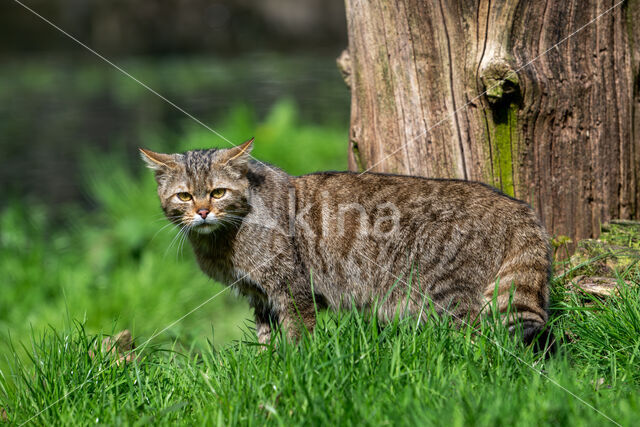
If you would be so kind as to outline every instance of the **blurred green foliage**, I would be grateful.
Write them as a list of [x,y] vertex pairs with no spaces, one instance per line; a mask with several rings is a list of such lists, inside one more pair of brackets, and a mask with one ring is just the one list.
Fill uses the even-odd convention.
[[[13,201],[0,215],[0,271],[4,272],[0,286],[0,353],[8,352],[9,337],[20,343],[32,331],[42,331],[50,326],[56,329],[68,328],[74,320],[82,321],[89,332],[111,332],[128,328],[137,336],[152,336],[223,289],[199,271],[187,243],[176,239],[177,230],[164,219],[156,193],[156,185],[151,172],[145,169],[136,151],[107,153],[84,152],[83,169],[85,191],[94,206],[89,210],[73,205],[65,207],[65,227],[52,226],[48,220],[48,206]],[[231,111],[218,131],[233,142],[256,136],[254,156],[296,174],[326,169],[346,169],[347,128],[301,124],[294,101],[283,101],[275,104],[264,120],[258,120],[251,108],[237,107]],[[187,347],[202,342],[214,332],[214,342],[219,343],[240,337],[240,329],[250,316],[246,302],[226,291],[211,302],[194,312],[157,338],[161,341],[169,341],[178,337]],[[149,132],[142,140],[145,146],[157,150],[176,148],[180,150],[208,147],[230,147],[228,143],[201,126],[188,121],[179,141],[169,141],[160,134]],[[131,172],[126,165],[131,156],[135,158],[139,170]]]
[[[188,147],[190,142],[203,146],[228,144],[220,139],[198,141],[197,124],[183,113],[132,79],[93,57],[45,58],[3,61],[0,71],[0,195],[0,211],[12,195],[27,203],[49,204],[48,215],[58,221],[65,218],[59,206],[69,203],[89,203],[93,195],[86,193],[83,153],[87,151],[107,155],[117,152],[127,152],[119,161],[129,170],[139,170],[138,158],[133,154],[140,145],[170,150]],[[129,58],[115,61],[128,73],[213,129],[225,128],[224,135],[236,144],[256,133],[256,126],[263,126],[263,140],[267,142],[279,136],[278,149],[263,151],[286,156],[293,171],[306,171],[324,150],[315,136],[319,128],[345,130],[349,119],[349,92],[335,66],[334,55],[283,55],[263,53],[232,57]],[[285,127],[296,121],[318,125],[297,129]],[[346,146],[339,155],[346,157]],[[288,101],[272,108],[284,98]],[[279,155],[269,160],[280,162]],[[307,149],[314,151],[305,157]]]

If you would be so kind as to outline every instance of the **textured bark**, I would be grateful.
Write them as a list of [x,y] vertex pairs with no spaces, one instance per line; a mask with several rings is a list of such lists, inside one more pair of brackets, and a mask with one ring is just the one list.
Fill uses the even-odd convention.
[[637,189],[640,158],[640,86],[638,75],[640,56],[640,0],[630,0],[586,25],[620,0],[576,0],[552,1],[508,0],[346,0],[349,41],[348,55],[342,55],[342,69],[348,69],[352,98],[349,164],[352,170],[368,169],[434,177],[452,177],[484,181],[532,204],[551,233],[579,238],[596,237],[600,223],[612,218],[638,218],[638,197]]

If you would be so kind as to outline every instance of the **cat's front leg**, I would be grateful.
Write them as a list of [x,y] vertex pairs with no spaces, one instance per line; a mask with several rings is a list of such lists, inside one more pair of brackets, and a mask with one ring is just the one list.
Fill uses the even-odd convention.
[[259,344],[267,345],[271,342],[272,327],[277,321],[266,301],[258,301],[251,304],[254,309],[254,313],[256,328],[256,332]]
[[259,344],[267,345],[270,343],[271,339],[272,326],[268,321],[260,320],[256,319],[256,331]]
[[298,340],[305,331],[312,333],[316,323],[316,313],[311,292],[303,292],[300,288],[297,292],[287,293],[283,293],[272,298],[272,305],[277,308],[273,311],[277,316],[279,326],[286,335],[288,339],[294,342]]
[[270,284],[264,283],[263,288],[268,289],[262,298],[250,298],[250,304],[254,309],[257,336],[259,344],[269,344],[274,330],[282,333],[291,341],[297,341],[305,330],[311,333],[315,327],[316,319],[316,313],[309,285],[304,283],[299,283],[292,286],[274,283]]

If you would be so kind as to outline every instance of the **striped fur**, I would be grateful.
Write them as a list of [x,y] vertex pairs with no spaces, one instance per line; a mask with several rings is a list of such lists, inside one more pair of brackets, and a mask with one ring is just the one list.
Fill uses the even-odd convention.
[[[169,219],[185,228],[200,266],[212,278],[232,286],[248,298],[255,312],[259,342],[269,341],[273,325],[282,325],[293,338],[303,329],[313,330],[315,322],[314,302],[335,309],[353,304],[364,311],[377,304],[381,320],[390,319],[396,314],[426,317],[424,305],[430,302],[439,312],[449,314],[460,323],[473,322],[485,312],[493,298],[502,314],[511,303],[511,314],[504,319],[512,330],[523,329],[523,339],[531,341],[543,331],[548,318],[548,281],[550,269],[549,238],[530,206],[481,183],[372,173],[326,172],[293,177],[276,168],[253,161],[248,157],[251,141],[242,146],[227,150],[202,150],[169,155],[143,151],[143,157],[156,172],[160,202]],[[204,208],[214,213],[217,223],[200,230],[192,223],[196,210]],[[211,190],[221,187],[227,189],[226,196],[218,201],[210,197]],[[179,202],[174,195],[180,191],[195,195],[190,203]]]

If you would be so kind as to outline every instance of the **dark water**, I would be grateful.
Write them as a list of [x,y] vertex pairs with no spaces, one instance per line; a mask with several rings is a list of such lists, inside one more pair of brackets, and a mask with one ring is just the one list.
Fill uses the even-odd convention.
[[[79,57],[55,58],[38,57],[3,62],[0,73],[0,209],[9,199],[32,200],[54,206],[82,200],[83,194],[79,165],[86,152],[124,152],[127,158],[150,132],[164,139],[169,146],[180,134],[189,118],[169,104],[99,59],[88,54]],[[264,116],[276,101],[287,97],[295,101],[302,121],[330,126],[347,123],[349,111],[349,93],[335,65],[335,58],[339,52],[319,55],[296,55],[254,54],[232,59],[204,57],[183,57],[156,59],[133,58],[116,62],[137,78],[214,129],[235,106],[244,105],[255,111],[258,118]]]

